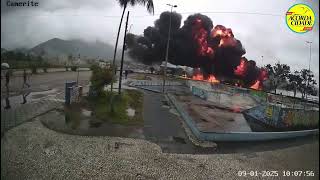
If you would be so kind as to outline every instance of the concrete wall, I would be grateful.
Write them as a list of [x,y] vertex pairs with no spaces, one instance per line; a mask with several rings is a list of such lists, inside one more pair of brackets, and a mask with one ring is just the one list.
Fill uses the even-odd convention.
[[280,119],[284,125],[286,125],[290,127],[292,126],[294,127],[301,126],[314,127],[319,125],[319,111],[310,110],[296,109],[286,108],[282,108],[280,114]]
[[266,105],[260,105],[248,110],[246,113],[247,114],[252,117],[258,121],[260,121],[268,125],[279,128],[302,127],[317,127],[319,124],[319,111],[311,110],[298,109],[288,108],[282,108],[284,107],[268,104]]

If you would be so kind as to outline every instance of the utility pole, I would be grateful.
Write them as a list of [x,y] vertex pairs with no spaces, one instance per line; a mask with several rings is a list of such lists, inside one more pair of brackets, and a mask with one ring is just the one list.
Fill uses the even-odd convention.
[[308,70],[310,71],[311,55],[311,46],[312,42],[310,41],[306,41],[307,45],[308,43],[310,48],[308,49],[310,50],[309,55],[309,66]]
[[262,65],[261,65],[263,68],[263,56],[261,56]]
[[79,75],[80,61],[80,54],[79,52],[78,60],[77,65],[78,63],[77,74],[77,84],[78,86]]
[[177,7],[177,5],[176,5],[166,4],[171,7],[170,16],[169,27],[168,34],[167,45],[166,49],[165,64],[163,79],[163,85],[162,92],[165,93],[165,83],[167,71],[168,56],[169,46],[170,39],[171,27],[172,11],[173,7]]
[[129,27],[128,33],[130,33],[131,29],[133,25],[132,23]]
[[121,92],[121,84],[122,78],[123,64],[124,54],[126,43],[126,39],[127,31],[129,16],[129,12],[128,10],[127,16],[125,30],[123,45],[121,60],[120,72],[119,83],[118,93],[120,96]]
[[[312,42],[310,41],[306,41],[307,45],[308,43],[310,48],[308,49],[310,49],[309,52],[309,65],[308,69],[309,71],[309,75],[311,73],[310,70],[311,56],[311,46]],[[307,76],[308,80],[307,78],[307,90],[309,86],[309,76]],[[306,100],[307,98],[307,92],[305,94],[306,96]]]

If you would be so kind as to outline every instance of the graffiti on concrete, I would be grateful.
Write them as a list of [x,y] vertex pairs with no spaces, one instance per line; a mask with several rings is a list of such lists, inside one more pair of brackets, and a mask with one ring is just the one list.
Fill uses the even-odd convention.
[[300,109],[286,108],[282,108],[278,106],[274,105],[267,105],[264,110],[264,114],[265,118],[259,119],[261,121],[269,125],[280,128],[297,127],[314,127],[318,126],[319,122],[319,112],[317,111]]
[[264,119],[262,119],[262,121],[269,125],[274,126],[279,126],[280,122],[279,116],[280,112],[280,107],[272,105],[267,105],[265,109],[264,114],[266,118]]
[[263,91],[252,90],[252,88],[249,93],[250,95],[258,98],[261,100],[266,101],[267,97],[267,93]]
[[271,119],[273,114],[273,110],[272,106],[267,106],[265,111],[266,117]]
[[296,109],[282,109],[281,116],[282,121],[284,126],[287,127],[293,127],[300,126],[313,127],[318,126],[319,122],[319,112],[317,111],[308,111],[301,109],[300,110]]
[[192,86],[192,94],[201,98],[207,100],[208,96],[208,91],[198,88],[194,86]]

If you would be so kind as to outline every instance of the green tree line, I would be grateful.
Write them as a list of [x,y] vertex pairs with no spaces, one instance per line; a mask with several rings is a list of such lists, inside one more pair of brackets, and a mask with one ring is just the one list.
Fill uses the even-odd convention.
[[301,98],[305,99],[307,95],[311,95],[316,96],[318,92],[317,88],[316,87],[317,83],[315,79],[315,77],[312,71],[307,69],[301,69],[299,72],[298,70],[291,72],[290,67],[289,65],[285,64],[280,64],[280,62],[278,62],[273,65],[269,64],[268,64],[264,67],[267,69],[269,77],[267,81],[264,84],[265,89],[268,91],[274,91],[274,93],[277,93],[277,89],[281,88],[290,91],[294,92],[294,96],[295,98],[298,91],[302,94]]

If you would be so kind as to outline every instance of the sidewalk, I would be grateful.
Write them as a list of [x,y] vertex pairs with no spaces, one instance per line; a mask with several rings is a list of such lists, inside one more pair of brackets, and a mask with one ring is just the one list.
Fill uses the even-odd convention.
[[[25,123],[9,131],[1,141],[1,176],[5,179],[23,179],[27,180],[42,179],[84,179],[188,179],[211,179],[228,180],[245,179],[238,176],[238,171],[255,171],[259,172],[270,170],[279,172],[279,177],[275,177],[270,179],[283,179],[282,171],[285,170],[291,171],[303,168],[314,173],[314,177],[308,179],[318,179],[319,175],[319,145],[318,141],[297,146],[261,152],[226,154],[192,155],[193,154],[169,154],[161,152],[160,147],[155,144],[145,140],[137,139],[113,137],[94,137],[69,135],[53,131],[46,128],[42,125],[38,118],[34,121]],[[256,179],[263,179],[260,174]],[[295,179],[291,177],[287,179]]]
[[1,109],[1,135],[7,130],[8,130],[21,124],[38,116],[56,108],[62,107],[63,103],[63,102],[57,100],[51,99],[44,99],[44,100],[32,102],[22,105],[15,107],[17,108],[6,109],[8,110]]

